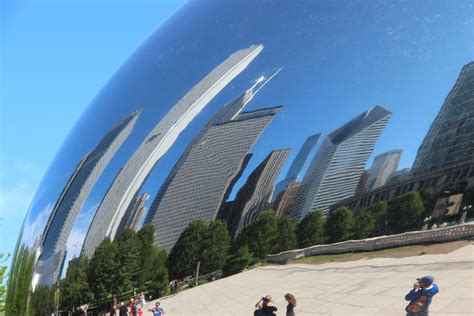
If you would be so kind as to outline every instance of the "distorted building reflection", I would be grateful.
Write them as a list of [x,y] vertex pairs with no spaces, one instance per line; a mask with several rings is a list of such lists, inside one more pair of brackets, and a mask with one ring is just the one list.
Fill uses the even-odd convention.
[[147,223],[152,223],[155,228],[155,243],[166,250],[170,250],[184,230],[192,220],[201,219],[208,224],[216,218],[224,202],[225,195],[236,176],[241,170],[249,151],[280,109],[279,107],[258,110],[250,112],[241,112],[242,108],[252,99],[253,91],[251,89],[224,107],[222,111],[217,113],[193,141],[175,167],[158,194],[147,217]]
[[390,119],[392,113],[381,106],[375,106],[359,115],[331,133],[325,138],[307,171],[303,179],[303,185],[295,203],[296,209],[287,211],[291,213],[299,213],[297,217],[301,219],[311,210],[321,210],[324,215],[328,214],[331,205],[343,199],[354,195],[359,179],[380,135]]
[[279,194],[281,192],[291,184],[297,181],[311,153],[320,139],[321,134],[316,134],[307,138],[300,150],[293,161],[284,179],[275,185],[275,189],[272,196],[272,200],[275,200]]
[[367,176],[364,183],[359,183],[359,185],[363,186],[363,191],[371,190],[386,184],[388,179],[391,174],[397,170],[403,150],[401,149],[396,149],[380,154],[375,157],[371,167],[367,171]]
[[228,225],[230,235],[234,238],[241,232],[243,228],[257,218],[267,207],[268,209],[274,182],[290,153],[292,149],[282,149],[280,150],[273,150],[257,167],[249,176],[246,182],[238,192],[236,197],[229,212]]
[[47,223],[43,236],[42,249],[40,259],[37,266],[36,273],[40,275],[39,284],[52,284],[56,282],[61,275],[63,265],[66,254],[66,244],[74,223],[81,209],[100,176],[112,158],[130,134],[138,118],[139,112],[134,112],[128,117],[114,126],[104,137],[94,150],[84,156],[79,163],[70,177],[59,197]]
[[474,159],[474,62],[470,62],[463,67],[456,82],[452,88],[419,148],[417,156],[413,165],[413,172],[419,175],[449,167]]
[[245,69],[262,50],[263,46],[257,45],[237,51],[215,68],[170,109],[148,135],[117,176],[101,203],[96,213],[84,242],[83,250],[86,256],[91,257],[98,244],[106,238],[115,239],[120,222],[133,199],[154,167],[160,159],[174,143],[179,135],[203,108],[231,81]]

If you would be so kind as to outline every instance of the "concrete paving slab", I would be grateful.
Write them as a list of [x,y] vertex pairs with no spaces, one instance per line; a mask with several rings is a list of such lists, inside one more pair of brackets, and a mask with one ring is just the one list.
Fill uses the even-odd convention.
[[[428,255],[400,258],[378,258],[348,262],[332,262],[319,265],[295,264],[276,266],[265,266],[181,292],[177,295],[161,300],[161,304],[168,312],[168,316],[181,315],[185,316],[212,315],[234,315],[238,316],[253,315],[254,310],[253,306],[260,297],[268,294],[272,295],[278,308],[277,315],[284,315],[286,310],[284,294],[290,292],[296,296],[298,304],[295,310],[296,315],[405,315],[404,310],[407,303],[404,299],[405,294],[410,290],[416,278],[431,273],[440,288],[440,293],[435,296],[431,309],[430,316],[474,315],[474,246],[471,244],[448,254]],[[155,303],[149,302],[147,309]]]

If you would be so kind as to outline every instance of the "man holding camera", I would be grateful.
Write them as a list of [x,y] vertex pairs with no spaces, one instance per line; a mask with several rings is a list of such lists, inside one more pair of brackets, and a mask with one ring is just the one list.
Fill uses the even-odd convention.
[[406,308],[407,316],[429,316],[429,307],[432,301],[433,296],[437,294],[439,291],[437,284],[434,284],[434,278],[428,275],[418,279],[414,285],[412,290],[405,296],[405,300],[410,301]]

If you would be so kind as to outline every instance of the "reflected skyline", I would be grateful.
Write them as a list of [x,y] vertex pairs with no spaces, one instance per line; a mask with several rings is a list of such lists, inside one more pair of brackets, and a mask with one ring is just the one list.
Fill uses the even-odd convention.
[[104,137],[94,150],[83,157],[74,171],[56,203],[42,237],[41,254],[39,260],[45,263],[37,264],[42,267],[41,271],[37,271],[41,276],[38,284],[54,284],[60,276],[66,253],[66,244],[72,229],[72,227],[85,201],[95,185],[98,179],[110,161],[118,150],[126,140],[132,131],[140,113],[139,111],[133,113],[121,122],[117,123],[113,129],[108,133]]
[[156,164],[174,143],[180,134],[194,118],[224,87],[244,70],[263,49],[263,45],[255,45],[235,52],[215,68],[180,99],[153,129],[117,176],[101,203],[95,215],[83,245],[83,250],[88,257],[92,256],[94,250],[105,237],[115,240],[117,230],[123,215],[129,206],[133,198],[138,192]]
[[390,111],[381,106],[375,106],[359,115],[332,132],[324,139],[312,161],[303,179],[303,187],[301,191],[301,196],[296,199],[301,199],[300,220],[311,210],[322,210],[324,216],[328,214],[330,206],[354,194],[361,175],[369,157],[372,153],[376,143],[392,115]]
[[[144,107],[135,130],[113,159],[84,204],[70,235],[80,236],[69,242],[69,253],[79,254],[71,247],[81,244],[98,207],[108,194],[117,194],[111,203],[110,214],[117,214],[101,237],[115,235],[126,212],[134,198],[146,193],[154,198],[192,141],[221,107],[261,78],[282,69],[248,106],[248,112],[277,104],[284,105],[252,148],[252,155],[238,180],[229,194],[229,201],[234,198],[251,173],[271,151],[280,148],[292,148],[293,152],[275,180],[282,180],[295,156],[308,136],[321,132],[324,139],[331,130],[343,125],[371,104],[388,104],[394,116],[376,144],[371,157],[395,148],[404,149],[399,168],[411,166],[419,146],[462,66],[472,59],[473,50],[467,40],[472,34],[467,13],[472,6],[458,4],[448,11],[441,2],[430,6],[420,3],[409,5],[396,2],[383,5],[342,1],[338,4],[302,2],[289,6],[282,2],[230,2],[226,7],[214,1],[199,3],[191,1],[184,6],[145,41],[116,72],[92,101],[61,147],[31,204],[20,240],[30,246],[43,230],[58,198],[80,159],[98,143],[98,138],[126,113],[130,113],[138,107]],[[159,121],[169,119],[170,106],[175,104],[217,65],[234,52],[259,42],[266,47],[235,80],[226,84],[195,113],[191,113],[186,122],[175,130],[169,141],[131,185],[125,185],[124,195],[113,184],[126,169],[144,139],[159,142],[163,134],[150,133]],[[441,44],[452,41],[457,44],[440,50]],[[366,156],[362,169],[373,160]],[[149,199],[144,206],[149,208],[153,199]],[[151,169],[159,159],[158,168]],[[95,224],[96,231],[104,227]]]
[[250,89],[229,104],[224,109],[226,113],[220,113],[210,121],[214,124],[206,127],[189,149],[189,153],[177,168],[176,172],[166,185],[158,194],[150,210],[149,221],[155,228],[155,243],[167,251],[171,249],[181,234],[191,221],[195,219],[201,219],[208,224],[217,217],[220,209],[225,202],[225,194],[242,168],[249,151],[256,142],[264,130],[268,126],[279,111],[280,107],[264,109],[248,112],[240,112],[252,98],[253,90]]

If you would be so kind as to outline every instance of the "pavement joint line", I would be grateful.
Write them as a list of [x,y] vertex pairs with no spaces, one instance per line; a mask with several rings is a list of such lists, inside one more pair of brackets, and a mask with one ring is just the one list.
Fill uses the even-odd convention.
[[[378,265],[366,265],[354,267],[339,267],[317,268],[294,267],[282,268],[257,268],[255,269],[264,270],[276,271],[289,270],[297,270],[312,271],[343,270],[351,270],[364,268],[381,269],[396,267],[401,267],[422,266],[433,265],[448,264],[452,265],[453,264],[474,264],[474,260],[470,260],[468,261],[456,261],[434,262],[430,263],[412,264],[408,264],[388,265],[384,266]],[[311,265],[313,264],[301,263],[307,265]]]

